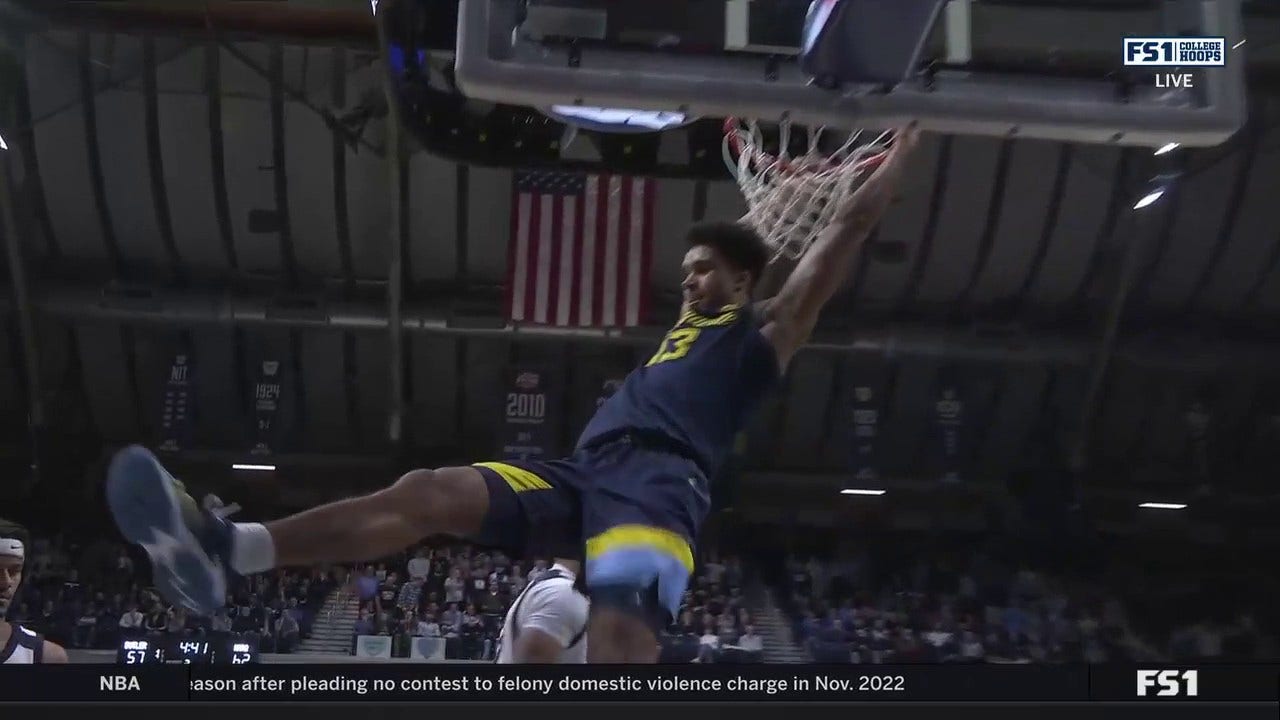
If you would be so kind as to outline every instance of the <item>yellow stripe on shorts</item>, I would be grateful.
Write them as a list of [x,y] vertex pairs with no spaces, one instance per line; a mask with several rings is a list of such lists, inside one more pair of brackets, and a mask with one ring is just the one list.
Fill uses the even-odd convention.
[[528,470],[503,463],[495,462],[475,463],[475,466],[487,468],[499,474],[516,493],[536,490],[550,490],[552,486],[536,474]]
[[641,547],[658,550],[673,557],[682,563],[691,574],[694,569],[694,560],[691,547],[680,535],[661,528],[639,525],[621,525],[586,540],[586,554],[588,560],[598,557],[610,551],[625,548]]

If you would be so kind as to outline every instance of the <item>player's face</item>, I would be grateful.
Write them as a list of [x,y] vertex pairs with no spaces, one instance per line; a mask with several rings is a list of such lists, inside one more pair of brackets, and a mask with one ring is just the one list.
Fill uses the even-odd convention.
[[22,578],[23,560],[12,557],[0,557],[0,618],[6,613],[15,595]]
[[747,273],[736,271],[711,247],[701,245],[690,248],[685,257],[682,266],[685,278],[682,284],[684,306],[708,313],[716,312],[726,305],[739,302],[747,289]]

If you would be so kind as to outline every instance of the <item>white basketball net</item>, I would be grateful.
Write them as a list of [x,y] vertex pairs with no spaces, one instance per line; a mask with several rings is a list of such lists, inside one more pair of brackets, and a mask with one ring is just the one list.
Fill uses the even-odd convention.
[[773,251],[771,261],[783,258],[794,260],[803,255],[865,175],[879,165],[892,133],[887,130],[869,142],[858,143],[863,131],[853,131],[836,151],[828,153],[819,149],[823,128],[810,133],[808,152],[792,159],[787,153],[790,140],[791,123],[785,120],[779,127],[779,154],[775,156],[763,151],[764,138],[757,121],[728,118],[725,124],[724,159],[731,172],[735,174],[748,208],[741,221],[754,227]]

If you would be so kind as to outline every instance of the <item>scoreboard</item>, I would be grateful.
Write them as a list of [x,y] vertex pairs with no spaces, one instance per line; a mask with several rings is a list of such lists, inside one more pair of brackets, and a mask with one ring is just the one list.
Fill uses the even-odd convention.
[[185,664],[254,664],[259,662],[258,645],[256,636],[234,635],[212,638],[205,637],[195,638],[166,637],[154,635],[145,637],[122,639],[117,650],[117,663],[123,665],[139,665],[172,663]]

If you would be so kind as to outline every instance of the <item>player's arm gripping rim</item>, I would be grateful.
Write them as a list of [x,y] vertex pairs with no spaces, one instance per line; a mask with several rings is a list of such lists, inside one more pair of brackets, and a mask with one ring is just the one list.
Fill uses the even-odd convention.
[[780,367],[783,371],[795,353],[810,337],[822,308],[841,286],[863,243],[880,220],[891,202],[911,151],[918,142],[919,130],[913,123],[898,132],[885,160],[848,199],[800,260],[777,294],[759,305],[763,325],[762,332],[777,352]]

